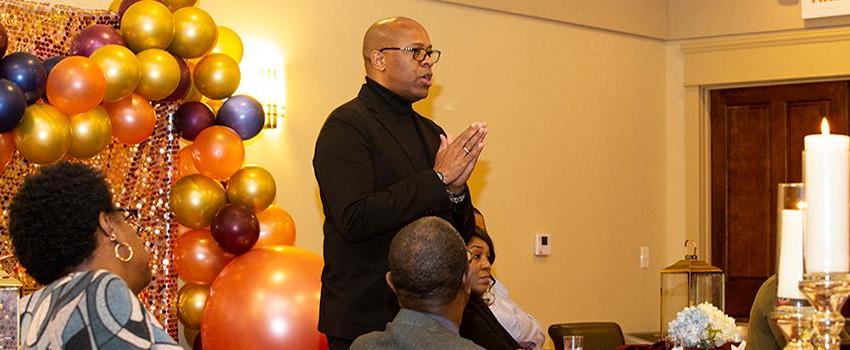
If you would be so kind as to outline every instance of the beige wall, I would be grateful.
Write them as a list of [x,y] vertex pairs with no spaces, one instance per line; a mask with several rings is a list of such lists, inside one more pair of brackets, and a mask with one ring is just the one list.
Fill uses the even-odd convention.
[[804,0],[668,0],[669,13],[668,39],[681,39],[711,37],[739,34],[747,34],[782,31],[845,25],[850,24],[850,16],[806,20],[802,20],[800,2]]
[[653,38],[663,39],[668,36],[668,0],[645,0],[641,1],[625,0],[590,1],[585,0],[433,0],[501,12],[513,13],[525,16],[548,19],[553,21],[578,25]]
[[[487,120],[492,131],[472,185],[476,203],[486,215],[498,248],[497,274],[509,286],[515,299],[544,324],[588,320],[616,320],[628,331],[651,330],[657,328],[658,270],[667,260],[664,255],[665,207],[665,47],[662,42],[435,2],[409,1],[322,2],[288,1],[270,9],[260,0],[245,0],[237,6],[225,1],[205,1],[202,6],[223,24],[231,26],[244,35],[264,36],[280,45],[286,60],[288,115],[281,128],[249,147],[249,160],[273,170],[279,183],[278,203],[292,213],[298,224],[298,245],[320,252],[322,218],[310,161],[317,132],[329,110],[355,95],[364,74],[357,54],[363,32],[369,23],[382,16],[400,14],[416,17],[429,28],[434,45],[444,51],[443,59],[436,67],[436,84],[431,97],[416,106],[451,132],[456,132],[473,120]],[[544,231],[553,235],[553,256],[535,259],[531,253],[533,234]],[[641,245],[652,247],[651,269],[638,269],[638,252]]]

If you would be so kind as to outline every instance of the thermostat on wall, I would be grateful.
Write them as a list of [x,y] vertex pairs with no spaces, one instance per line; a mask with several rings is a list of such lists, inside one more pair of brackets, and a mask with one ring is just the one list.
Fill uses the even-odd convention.
[[546,233],[539,233],[535,235],[534,250],[534,256],[547,256],[551,254],[551,242],[550,235]]

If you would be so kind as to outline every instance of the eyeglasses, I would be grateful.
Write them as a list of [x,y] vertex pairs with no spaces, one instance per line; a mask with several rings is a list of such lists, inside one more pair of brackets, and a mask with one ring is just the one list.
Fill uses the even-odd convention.
[[398,47],[388,47],[377,50],[380,52],[387,50],[398,50],[412,52],[413,54],[413,59],[418,62],[422,62],[426,56],[431,58],[431,65],[436,63],[440,60],[441,51],[437,50],[430,49],[405,47],[402,48]]
[[120,207],[115,209],[116,212],[122,212],[123,218],[131,227],[135,228],[137,234],[139,234],[141,229],[140,221],[139,210],[134,208],[124,208]]

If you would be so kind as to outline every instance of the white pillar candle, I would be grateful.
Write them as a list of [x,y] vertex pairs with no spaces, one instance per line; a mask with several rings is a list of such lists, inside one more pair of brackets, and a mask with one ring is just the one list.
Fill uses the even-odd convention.
[[798,287],[799,283],[803,278],[803,212],[799,210],[785,209],[780,212],[781,218],[780,245],[779,256],[780,260],[777,273],[778,279],[777,295],[779,298],[794,299],[805,299]]
[[826,272],[848,272],[850,265],[850,233],[848,233],[848,202],[850,169],[848,163],[848,151],[850,151],[850,137],[843,135],[831,135],[825,117],[822,124],[822,134],[810,135],[804,137],[805,149],[805,191],[807,206],[805,240],[805,273]]

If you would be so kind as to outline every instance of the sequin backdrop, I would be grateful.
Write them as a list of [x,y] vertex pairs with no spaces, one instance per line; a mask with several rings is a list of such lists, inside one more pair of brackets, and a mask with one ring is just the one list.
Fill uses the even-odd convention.
[[[151,267],[154,279],[149,286],[141,295],[143,301],[172,337],[177,338],[176,298],[177,288],[177,277],[173,267],[172,242],[177,233],[177,228],[170,210],[168,200],[172,178],[173,160],[180,143],[172,132],[171,114],[179,107],[177,103],[155,103],[158,121],[151,138],[147,141],[135,146],[126,146],[114,142],[97,156],[84,162],[104,172],[111,185],[116,206],[139,208],[143,230],[142,237],[151,255]],[[9,38],[7,53],[23,51],[35,54],[43,59],[67,52],[76,34],[91,24],[99,23],[110,25],[117,29],[119,25],[119,17],[114,13],[103,10],[80,9],[63,5],[14,0],[0,0],[0,22],[6,28]],[[28,290],[38,288],[37,284],[22,271],[14,257],[10,257],[12,250],[8,232],[8,207],[10,200],[27,175],[36,171],[39,166],[29,163],[16,155],[0,176],[0,209],[2,216],[0,223],[0,253],[5,259],[0,260],[0,266],[7,271],[15,271]]]

